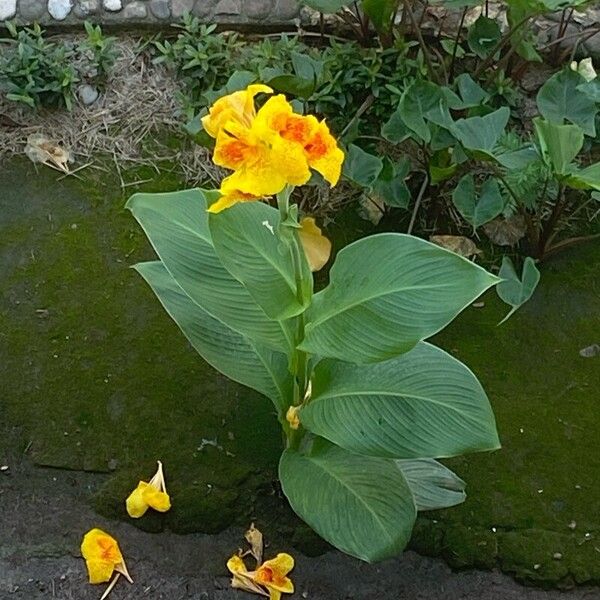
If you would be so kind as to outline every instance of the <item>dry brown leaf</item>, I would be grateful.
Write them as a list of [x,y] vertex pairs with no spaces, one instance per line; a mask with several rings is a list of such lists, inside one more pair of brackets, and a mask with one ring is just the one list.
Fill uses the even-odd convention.
[[25,152],[32,162],[45,164],[49,166],[53,166],[65,173],[69,173],[68,163],[70,160],[70,152],[66,149],[51,141],[47,137],[42,134],[37,133],[29,136],[27,140],[27,144],[25,148]]
[[525,236],[527,229],[526,221],[523,215],[515,215],[507,219],[498,218],[491,221],[483,226],[484,231],[490,240],[495,244],[502,246],[513,246]]
[[383,205],[378,204],[377,202],[365,194],[363,194],[359,200],[359,207],[358,212],[360,217],[365,220],[370,221],[373,225],[377,225],[382,219],[384,212]]
[[245,538],[250,545],[251,549],[250,553],[256,560],[258,565],[262,563],[263,551],[264,544],[263,541],[263,534],[255,527],[253,522],[248,529],[245,534]]
[[430,241],[435,244],[453,252],[461,256],[468,258],[481,254],[481,250],[477,248],[476,244],[468,238],[463,236],[445,235],[434,235],[430,237]]

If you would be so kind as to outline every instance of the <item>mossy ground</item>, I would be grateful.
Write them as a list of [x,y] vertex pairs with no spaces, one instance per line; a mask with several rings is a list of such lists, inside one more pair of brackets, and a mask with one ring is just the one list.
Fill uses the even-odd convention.
[[[152,475],[156,458],[164,460],[175,507],[166,515],[149,515],[137,522],[143,529],[211,532],[261,514],[274,516],[267,528],[277,529],[306,551],[324,547],[291,517],[274,480],[280,444],[277,422],[267,401],[221,376],[198,359],[138,275],[127,266],[153,256],[142,233],[123,205],[135,185],[122,190],[114,173],[88,171],[85,181],[62,179],[53,171],[18,160],[0,166],[0,378],[3,387],[0,456],[25,449],[39,465],[112,472],[94,502],[103,515],[123,516],[123,499],[140,477]],[[541,285],[533,300],[505,325],[496,326],[507,309],[490,293],[483,308],[470,308],[435,341],[472,367],[485,386],[496,413],[503,450],[448,461],[468,483],[469,500],[459,508],[424,516],[417,526],[412,545],[423,553],[442,554],[455,567],[499,565],[522,579],[547,585],[600,580],[600,456],[595,447],[599,439],[600,357],[581,358],[579,349],[600,342],[600,243],[577,247],[544,265]],[[151,178],[144,191],[179,189],[182,184],[166,165],[163,174],[124,171],[126,182]],[[339,221],[336,236],[347,241],[354,237]]]

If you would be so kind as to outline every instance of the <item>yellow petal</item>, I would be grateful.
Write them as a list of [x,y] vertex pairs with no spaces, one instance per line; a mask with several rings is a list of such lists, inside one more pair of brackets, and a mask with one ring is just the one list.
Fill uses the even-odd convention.
[[114,566],[111,562],[98,559],[94,559],[92,560],[86,560],[86,566],[88,571],[89,583],[94,584],[98,584],[108,582],[112,577],[114,570]]
[[301,228],[298,233],[302,245],[312,272],[320,270],[326,264],[330,257],[332,245],[329,239],[322,235],[321,229],[317,226],[314,217],[305,217],[300,222]]
[[145,497],[145,491],[148,486],[147,482],[140,481],[138,485],[129,496],[126,500],[126,510],[130,517],[135,518],[140,518],[145,514],[149,507],[148,503]]
[[249,85],[246,90],[238,91],[220,98],[211,106],[208,115],[202,118],[203,127],[210,136],[216,138],[227,122],[233,121],[249,127],[256,114],[254,106],[254,97],[259,93],[272,93],[272,89],[265,85],[259,84]]
[[232,176],[226,178],[222,181],[220,191],[222,196],[208,208],[208,212],[217,213],[231,207],[239,202],[256,201],[260,200],[264,197],[246,193],[239,190],[236,186],[237,177]]
[[305,148],[310,166],[317,171],[333,186],[337,184],[341,174],[341,170],[344,159],[344,152],[339,148],[335,139],[331,134],[325,122],[321,121],[310,140],[306,143]]
[[158,489],[151,485],[146,485],[142,492],[143,501],[149,506],[155,510],[161,512],[167,512],[171,507],[170,498],[168,494]]
[[233,574],[242,573],[248,573],[247,569],[243,560],[238,554],[234,555],[228,560],[227,565],[228,570]]
[[273,590],[286,593],[293,593],[294,589],[292,581],[286,575],[294,568],[294,559],[289,554],[283,553],[279,553],[275,558],[265,562],[256,570],[255,577],[255,581],[267,587],[270,591]]
[[98,528],[94,528],[85,534],[81,546],[81,553],[86,562],[91,583],[101,583],[109,580],[114,570],[117,565],[124,564],[122,555],[117,542],[113,537]]

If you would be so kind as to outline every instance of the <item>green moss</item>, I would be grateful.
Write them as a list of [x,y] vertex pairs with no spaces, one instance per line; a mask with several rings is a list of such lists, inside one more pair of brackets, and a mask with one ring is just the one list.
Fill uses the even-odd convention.
[[[573,547],[568,560],[546,563],[540,555],[542,544],[534,541],[568,535],[573,522],[580,537],[600,535],[596,516],[600,510],[600,455],[593,451],[591,440],[600,439],[600,421],[597,410],[600,381],[599,358],[582,358],[579,350],[595,343],[600,329],[600,245],[591,243],[573,249],[542,266],[542,282],[533,299],[505,325],[495,326],[507,310],[492,292],[486,295],[484,308],[471,308],[434,340],[472,368],[486,389],[495,412],[503,448],[495,453],[464,456],[446,462],[467,482],[468,499],[462,506],[433,514],[444,529],[445,557],[456,556],[461,566],[478,566],[476,553],[472,552],[473,541],[477,536],[472,529],[507,531],[498,550],[500,565],[523,580],[556,584],[572,579],[580,582],[597,577],[589,570],[597,561],[585,544]],[[531,567],[538,563],[543,565],[536,570]]]
[[[163,461],[174,506],[169,526],[176,529],[214,531],[230,522],[235,509],[232,498],[238,494],[250,498],[264,481],[256,472],[273,474],[282,442],[271,404],[257,394],[226,379],[199,358],[130,265],[154,256],[139,227],[123,206],[134,185],[122,192],[118,177],[101,172],[83,183],[73,178],[57,181],[56,172],[43,168],[38,172],[26,161],[13,161],[0,170],[0,245],[0,273],[5,288],[0,303],[0,329],[8,343],[0,345],[0,378],[9,392],[3,400],[3,424],[8,430],[19,424],[33,459],[40,465],[108,472],[116,469],[94,501],[99,511],[109,516],[124,517],[124,499],[139,480],[151,478],[158,458]],[[166,191],[183,187],[181,181],[171,172],[155,176],[144,168],[121,173],[126,181],[153,180],[142,185],[146,191]],[[191,510],[195,491],[201,501],[209,484],[215,492],[205,500],[219,509]],[[165,525],[163,516],[149,515],[135,524],[156,531]],[[0,453],[9,442],[8,436],[0,436]]]
[[[0,377],[4,389],[0,453],[27,450],[38,464],[112,473],[93,501],[99,513],[125,519],[124,500],[138,480],[152,476],[157,458],[163,460],[174,509],[165,515],[148,514],[134,524],[148,530],[215,531],[234,522],[245,525],[252,518],[267,536],[283,535],[311,555],[328,548],[293,516],[274,480],[282,441],[271,405],[260,396],[225,379],[199,359],[130,265],[154,256],[142,232],[123,205],[134,190],[167,191],[183,187],[172,164],[165,163],[159,175],[147,166],[121,172],[125,183],[148,181],[122,189],[118,176],[111,172],[84,170],[85,182],[70,178],[58,181],[58,174],[17,159],[0,169],[0,272],[4,287],[0,302]],[[485,308],[470,308],[434,341],[471,366],[487,390],[496,414],[503,449],[494,453],[468,456],[447,461],[468,484],[468,500],[460,507],[425,515],[416,527],[411,546],[424,554],[443,555],[455,567],[498,565],[526,581],[553,586],[600,581],[597,516],[600,512],[600,457],[592,445],[600,436],[598,410],[599,358],[581,358],[579,350],[600,340],[600,245],[590,244],[575,248],[542,266],[542,282],[533,299],[504,326],[496,326],[507,310],[492,293],[485,296]],[[332,229],[344,243],[356,236],[352,216],[341,215]]]

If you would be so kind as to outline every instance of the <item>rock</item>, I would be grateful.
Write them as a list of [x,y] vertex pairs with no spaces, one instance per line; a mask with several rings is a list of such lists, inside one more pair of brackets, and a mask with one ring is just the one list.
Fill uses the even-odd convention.
[[69,14],[72,10],[73,4],[72,0],[48,0],[47,8],[50,15],[56,20],[61,21],[65,19]]
[[99,0],[80,0],[76,5],[74,9],[74,13],[79,17],[85,17],[89,15],[97,13],[99,9]]
[[156,18],[161,19],[168,19],[171,15],[171,11],[168,0],[150,0],[150,9],[152,13]]
[[299,3],[295,0],[277,0],[273,14],[273,21],[286,21],[291,20],[297,17],[299,13]]
[[600,356],[600,344],[593,344],[581,349],[579,352],[580,356],[586,358],[591,358],[596,356]]
[[123,18],[130,20],[141,20],[147,18],[147,8],[142,2],[138,1],[134,1],[126,5],[123,11]]
[[98,90],[94,87],[85,83],[84,85],[79,86],[78,91],[78,95],[81,101],[85,105],[89,105],[95,102],[98,98],[99,94]]
[[[180,18],[187,13],[191,13],[194,7],[195,0],[172,0],[172,16],[175,18]],[[202,4],[206,5],[206,3],[202,3]]]
[[238,16],[242,13],[241,4],[240,0],[220,0],[215,8],[215,14],[218,15],[234,16]]
[[589,55],[593,60],[600,60],[600,32],[597,32],[594,36],[590,37],[583,45],[585,49]]
[[267,17],[270,13],[272,8],[272,4],[271,0],[247,0],[244,4],[244,9],[245,15],[252,19],[263,19]]
[[16,0],[0,0],[0,21],[8,20],[15,16],[16,12],[16,4],[17,4]]
[[196,0],[195,5],[192,12],[196,16],[202,19],[206,19],[211,15],[213,7],[213,3],[206,0]]
[[103,5],[105,10],[112,12],[117,12],[122,10],[122,0],[103,0]]
[[45,4],[37,0],[19,0],[19,13],[22,19],[28,22],[34,21],[40,19],[45,12]]

